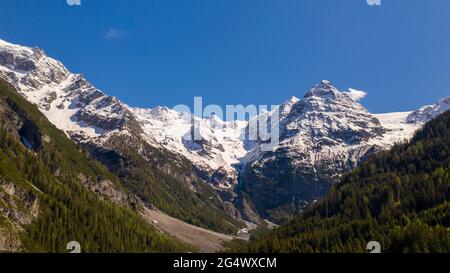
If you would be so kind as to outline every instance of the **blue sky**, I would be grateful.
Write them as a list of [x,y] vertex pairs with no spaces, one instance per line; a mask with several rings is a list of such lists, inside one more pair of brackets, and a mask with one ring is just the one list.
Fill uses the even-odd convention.
[[116,0],[81,0],[82,5],[78,7],[67,6],[66,0],[1,0],[0,17],[0,38],[11,42],[43,48],[49,55],[63,61],[71,71],[81,73],[99,88],[133,106],[150,107],[157,105],[173,106],[179,104],[192,104],[194,96],[203,96],[204,104],[278,104],[292,96],[302,97],[307,90],[322,79],[329,79],[340,89],[354,88],[367,91],[369,95],[361,102],[373,113],[410,110],[450,95],[450,0],[382,0],[382,5],[377,7],[367,5],[366,0]]

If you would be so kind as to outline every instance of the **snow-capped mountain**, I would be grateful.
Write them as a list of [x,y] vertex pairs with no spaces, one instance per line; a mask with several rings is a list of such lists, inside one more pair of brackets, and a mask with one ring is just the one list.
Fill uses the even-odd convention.
[[[203,120],[188,113],[180,113],[164,107],[157,107],[153,109],[143,109],[133,108],[123,103],[116,98],[107,95],[89,83],[82,75],[70,73],[62,63],[45,55],[44,51],[38,48],[32,48],[11,44],[0,40],[0,76],[13,84],[25,98],[39,106],[40,110],[47,116],[50,121],[78,142],[93,142],[101,145],[113,135],[122,134],[130,134],[142,137],[150,144],[158,147],[162,146],[170,151],[185,156],[197,166],[204,175],[206,179],[216,183],[219,187],[230,188],[237,180],[237,173],[232,166],[239,163],[241,158],[247,153],[239,139],[246,125],[245,121],[224,122],[214,116]],[[190,141],[188,137],[191,133],[194,123],[203,139],[199,141]]]
[[[156,107],[152,109],[143,109],[133,108],[132,110],[136,117],[144,132],[145,139],[154,145],[162,145],[172,152],[181,154],[187,158],[203,171],[205,172],[205,179],[222,188],[232,188],[237,181],[237,173],[233,166],[240,163],[240,158],[244,157],[247,152],[241,140],[241,136],[247,124],[245,121],[239,121],[225,122],[221,120],[216,116],[212,116],[204,119],[199,118],[189,113],[183,112],[179,112],[163,107]],[[198,134],[203,138],[200,140],[193,140],[193,130],[198,130]]]
[[288,148],[298,154],[307,155],[292,162],[295,166],[299,163],[315,165],[317,161],[326,160],[326,157],[349,156],[348,160],[354,162],[358,161],[358,154],[363,153],[370,147],[369,140],[380,138],[384,135],[385,130],[378,120],[357,102],[358,91],[341,92],[331,85],[329,81],[323,81],[307,93],[304,98],[290,105],[291,101],[282,105],[283,109],[280,124],[280,145],[276,149],[283,149]]
[[301,100],[294,98],[281,105],[280,116],[280,145],[270,152],[261,152],[248,161],[242,176],[245,191],[261,214],[271,218],[270,211],[281,206],[298,206],[319,198],[327,192],[331,184],[337,181],[340,175],[353,168],[363,159],[377,151],[388,148],[396,142],[411,138],[415,130],[421,128],[419,124],[407,123],[406,118],[410,113],[399,113],[380,115],[373,115],[358,102],[366,95],[364,92],[352,89],[343,93],[337,89],[328,81],[322,81],[310,90]]
[[431,105],[425,106],[417,110],[412,113],[407,117],[407,121],[410,123],[425,123],[435,118],[439,115],[449,110],[450,110],[450,96],[447,97],[442,99],[437,103],[433,105]]
[[37,105],[53,124],[70,135],[77,135],[85,139],[98,137],[113,131],[133,130],[134,116],[128,107],[115,98],[108,96],[93,86],[79,74],[71,74],[62,63],[46,56],[43,50],[36,48],[31,48],[14,45],[0,40],[0,76],[10,82],[27,99]]
[[[200,118],[188,113],[179,112],[163,107],[144,109],[130,107],[116,98],[107,95],[92,85],[81,75],[72,73],[60,62],[47,56],[42,49],[16,45],[0,40],[0,76],[10,82],[27,99],[37,105],[53,124],[68,134],[75,142],[111,148],[109,141],[121,136],[132,136],[147,145],[164,149],[169,152],[187,158],[198,170],[199,176],[221,190],[231,190],[235,188],[241,175],[245,191],[249,195],[259,212],[276,208],[291,200],[308,202],[322,196],[329,186],[342,172],[354,167],[358,162],[377,150],[389,148],[396,142],[411,138],[413,134],[426,121],[449,109],[449,97],[435,105],[425,107],[413,112],[373,115],[358,102],[365,96],[364,92],[352,89],[344,92],[338,90],[328,81],[323,81],[314,87],[301,99],[293,97],[280,106],[280,143],[272,151],[262,152],[258,141],[249,142],[244,138],[250,122],[256,122],[274,113],[264,112],[248,121],[237,121],[225,122],[216,117]],[[190,140],[195,127],[202,140]],[[147,159],[142,144],[133,146]]]

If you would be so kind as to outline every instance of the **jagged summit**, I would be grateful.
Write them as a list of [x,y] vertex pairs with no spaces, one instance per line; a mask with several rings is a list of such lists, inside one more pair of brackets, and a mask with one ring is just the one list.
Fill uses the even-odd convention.
[[366,96],[367,94],[366,92],[358,90],[351,88],[345,92],[340,91],[330,82],[332,81],[324,80],[314,86],[309,92],[305,94],[304,98],[314,97],[321,98],[325,100],[334,100],[339,99],[344,100],[345,98],[349,98],[355,102],[357,102]]
[[[328,81],[323,81],[314,87],[305,95],[303,99],[293,104],[290,111],[285,116],[281,124],[281,147],[289,148],[291,152],[294,146],[305,155],[304,161],[309,164],[317,161],[316,159],[317,151],[323,157],[334,156],[334,154],[343,154],[344,151],[355,149],[354,145],[359,147],[367,145],[367,142],[371,139],[383,136],[385,130],[379,121],[366,109],[345,92],[341,92]],[[358,156],[351,160],[358,161]]]
[[318,97],[332,99],[336,98],[338,96],[339,92],[331,83],[331,82],[327,80],[324,80],[314,86],[309,92],[305,94],[304,98],[314,97]]
[[11,50],[18,51],[24,51],[31,52],[32,50],[32,48],[19,45],[8,42],[2,39],[0,39],[0,47],[5,48],[7,48]]

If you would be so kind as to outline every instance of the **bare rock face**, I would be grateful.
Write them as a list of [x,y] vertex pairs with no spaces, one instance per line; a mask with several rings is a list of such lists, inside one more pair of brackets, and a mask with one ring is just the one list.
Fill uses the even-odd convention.
[[89,190],[95,194],[100,198],[112,202],[121,206],[129,208],[135,211],[143,212],[145,205],[137,196],[130,193],[126,193],[124,189],[119,188],[119,186],[115,184],[111,181],[106,179],[102,180],[99,182],[95,182],[91,180],[81,173],[78,175],[78,179],[85,188]]
[[[39,212],[39,203],[37,197],[31,193],[16,187],[14,185],[16,193],[8,196],[3,196],[5,202],[8,202],[9,206],[9,211],[7,210],[4,211],[4,215],[12,221],[20,225],[20,226],[24,226],[28,225],[38,216]],[[17,200],[14,200],[14,196],[24,203],[19,205]],[[22,207],[19,206],[22,205]]]
[[14,61],[15,59],[13,54],[5,51],[6,52],[0,52],[0,65],[5,66],[14,65]]
[[32,223],[39,215],[39,202],[36,196],[30,192],[10,182],[4,180],[0,177],[0,252],[16,252],[21,250],[20,232],[24,232],[23,227]]
[[21,119],[17,114],[17,113],[11,110],[8,104],[7,105],[4,101],[0,101],[0,117],[2,118],[0,121],[1,126],[14,136],[16,139],[20,139],[19,130],[17,129],[21,127],[23,123]]

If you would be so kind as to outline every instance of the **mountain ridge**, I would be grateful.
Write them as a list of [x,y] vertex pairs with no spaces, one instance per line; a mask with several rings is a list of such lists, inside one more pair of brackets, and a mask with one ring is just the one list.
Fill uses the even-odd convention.
[[[93,157],[101,161],[120,177],[124,185],[145,201],[154,204],[167,213],[182,219],[190,223],[228,233],[236,231],[241,224],[227,214],[219,197],[200,181],[199,174],[182,155],[172,153],[155,141],[148,141],[131,108],[114,97],[109,96],[92,85],[79,74],[72,74],[58,61],[46,56],[41,49],[24,47],[0,42],[0,76],[13,85],[19,93],[29,101],[37,105],[43,114],[56,126],[82,147],[88,149]],[[126,149],[125,145],[134,146],[134,150]]]
[[0,252],[51,252],[66,253],[66,244],[74,240],[80,243],[82,252],[122,252],[126,251],[147,252],[176,252],[193,250],[193,248],[157,231],[148,221],[140,216],[140,211],[145,205],[120,185],[117,178],[102,165],[85,154],[62,132],[49,122],[36,106],[31,104],[16,92],[12,86],[0,78]]
[[[226,206],[218,210],[224,210],[238,218],[242,216],[235,210],[239,197],[235,190],[240,182],[249,197],[270,195],[272,186],[267,189],[267,193],[253,192],[263,180],[257,177],[268,169],[264,166],[273,166],[275,161],[287,167],[275,176],[283,177],[287,173],[291,173],[291,187],[281,189],[286,192],[293,188],[301,192],[293,196],[301,203],[307,203],[321,197],[337,176],[356,166],[360,160],[379,150],[389,148],[396,142],[411,138],[414,131],[420,128],[426,120],[423,116],[433,117],[434,110],[440,111],[441,107],[411,113],[375,115],[366,110],[358,101],[365,96],[365,92],[353,89],[343,92],[332,86],[330,81],[323,81],[314,87],[301,99],[293,97],[280,106],[281,143],[270,152],[261,152],[261,141],[245,141],[244,137],[251,121],[255,122],[274,113],[264,112],[248,121],[223,121],[214,116],[206,118],[199,118],[190,113],[179,112],[163,107],[148,109],[133,108],[95,88],[82,75],[70,73],[62,63],[47,56],[43,50],[15,45],[0,40],[0,76],[13,84],[24,97],[38,106],[51,122],[82,146],[87,147],[107,164],[112,162],[102,154],[121,150],[116,156],[129,152],[121,146],[121,142],[127,143],[138,151],[139,160],[135,155],[127,155],[134,158],[128,165],[136,165],[136,160],[149,163],[167,175],[176,176],[181,185],[185,183],[194,194],[198,190],[193,182],[198,178],[210,184],[217,192],[214,203],[223,202]],[[267,210],[284,205],[281,199],[267,202],[263,199],[251,202],[272,204],[268,208],[257,205],[258,213],[268,218]],[[157,163],[152,158],[159,150],[173,158],[173,166]],[[185,159],[193,165],[183,173],[174,174],[174,167],[184,165]],[[190,140],[193,128],[197,128],[202,140]],[[308,174],[310,179],[297,184],[297,176]],[[138,193],[143,189],[134,186],[136,178],[127,182]],[[269,172],[270,181],[263,182],[271,186],[274,174]],[[288,194],[281,194],[284,202],[292,197]],[[117,162],[109,166],[114,169],[119,166]],[[120,174],[127,178],[131,173],[127,172]],[[448,100],[443,99],[443,106],[448,105]],[[149,193],[152,197],[161,198]]]

